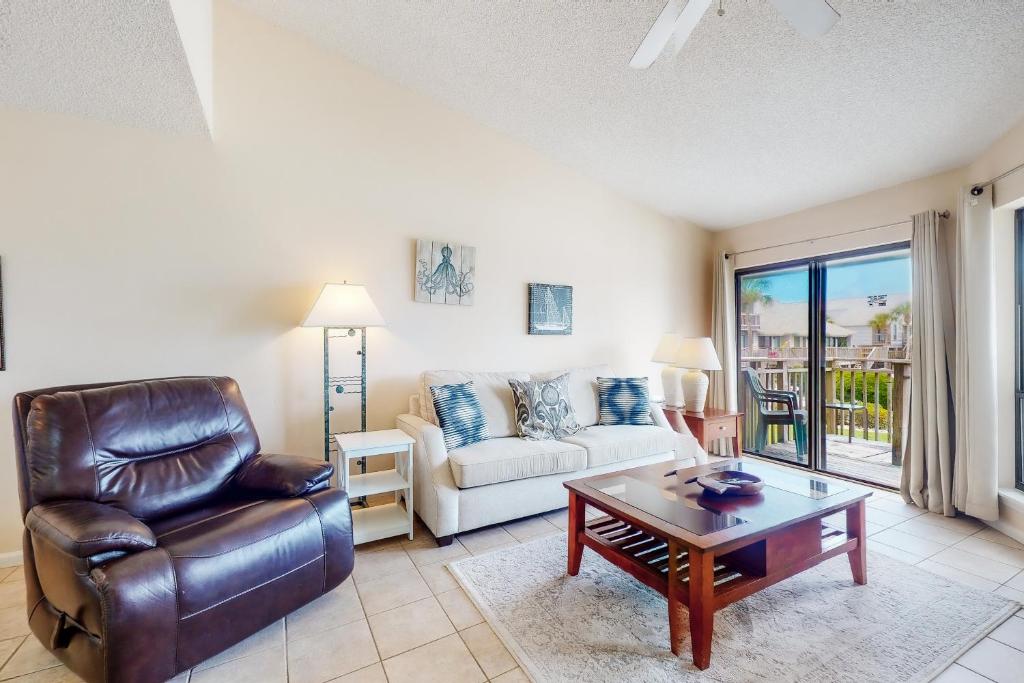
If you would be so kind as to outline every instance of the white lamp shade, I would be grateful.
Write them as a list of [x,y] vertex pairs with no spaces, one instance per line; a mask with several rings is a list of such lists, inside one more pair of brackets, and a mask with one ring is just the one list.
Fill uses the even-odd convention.
[[652,362],[658,363],[671,364],[675,362],[682,336],[676,333],[667,333],[662,336],[656,349],[652,357]]
[[327,283],[323,287],[319,295],[302,324],[303,327],[353,328],[384,326],[384,321],[364,286],[345,283],[341,284]]
[[711,339],[706,337],[700,338],[682,338],[675,360],[676,365],[683,368],[701,370],[722,370],[720,362]]

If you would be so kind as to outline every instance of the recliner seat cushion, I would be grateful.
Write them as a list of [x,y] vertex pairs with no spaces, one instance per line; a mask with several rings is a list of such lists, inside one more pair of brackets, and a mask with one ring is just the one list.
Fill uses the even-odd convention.
[[[197,664],[232,643],[221,641],[218,625],[235,621],[260,628],[327,592],[351,571],[351,555],[338,554],[338,548],[328,545],[338,534],[332,527],[336,517],[348,524],[347,497],[343,492],[332,488],[303,497],[230,503],[187,514],[177,519],[163,520],[156,526],[158,545],[169,554],[177,584],[179,617],[178,660],[185,664]],[[351,529],[345,530],[351,548]]]
[[449,463],[456,485],[461,489],[552,474],[584,470],[587,466],[587,454],[583,447],[562,441],[550,440],[539,441],[522,439],[517,437],[491,439],[449,451]]
[[158,537],[158,543],[171,556],[179,585],[180,618],[184,620],[243,595],[255,587],[274,581],[282,576],[282,567],[294,568],[322,560],[324,553],[319,517],[311,504],[303,498],[260,501],[168,531]]
[[655,426],[623,425],[591,426],[580,433],[563,439],[567,443],[576,445],[585,449],[587,454],[587,468],[593,468],[617,462],[622,462],[659,453],[674,451],[677,457],[681,457],[681,440],[679,434],[670,429]]

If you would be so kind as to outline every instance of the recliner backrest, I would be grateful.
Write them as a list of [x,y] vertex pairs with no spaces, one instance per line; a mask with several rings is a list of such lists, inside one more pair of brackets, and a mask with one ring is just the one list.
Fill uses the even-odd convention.
[[229,378],[208,377],[150,380],[99,387],[34,393],[25,422],[23,505],[27,507],[53,499],[85,499],[113,505],[142,520],[151,520],[199,506],[218,497],[242,463],[259,453],[259,441],[236,381]]

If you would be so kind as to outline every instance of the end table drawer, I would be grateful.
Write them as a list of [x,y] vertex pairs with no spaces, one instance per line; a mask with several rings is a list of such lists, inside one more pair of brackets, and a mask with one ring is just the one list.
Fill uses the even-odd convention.
[[731,438],[737,436],[736,426],[737,420],[732,418],[722,420],[710,421],[705,424],[704,437],[708,439]]

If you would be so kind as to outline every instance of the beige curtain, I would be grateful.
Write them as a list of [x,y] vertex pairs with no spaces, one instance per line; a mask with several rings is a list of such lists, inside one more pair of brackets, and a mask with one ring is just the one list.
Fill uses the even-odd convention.
[[[731,259],[727,257],[725,251],[717,254],[714,266],[712,304],[712,328],[711,337],[723,368],[722,372],[712,372],[709,395],[709,403],[713,407],[735,411],[737,407],[736,333],[735,327],[736,319],[734,287],[734,270]],[[724,455],[730,455],[732,450],[731,441],[723,439],[718,441],[715,452]]]
[[904,499],[928,510],[950,516],[955,515],[953,492],[954,465],[953,454],[953,393],[951,383],[954,350],[952,293],[949,281],[949,263],[947,243],[940,228],[940,220],[935,210],[913,215],[912,238],[912,313],[910,414],[906,427],[901,492]]
[[988,520],[998,519],[998,460],[996,446],[996,400],[995,295],[993,247],[992,187],[985,187],[979,196],[972,196],[968,187],[961,190],[956,253],[956,361],[955,365],[956,453],[953,481],[953,497],[956,508],[977,518]]

